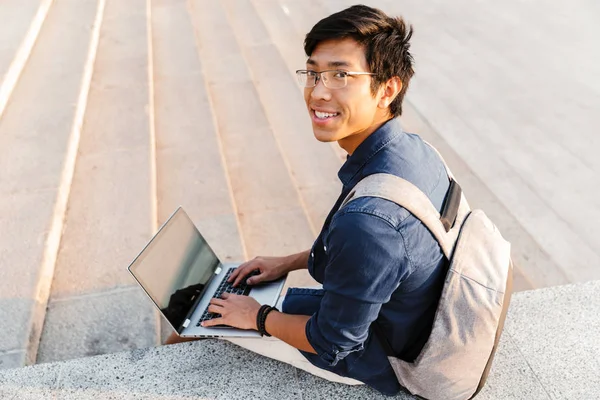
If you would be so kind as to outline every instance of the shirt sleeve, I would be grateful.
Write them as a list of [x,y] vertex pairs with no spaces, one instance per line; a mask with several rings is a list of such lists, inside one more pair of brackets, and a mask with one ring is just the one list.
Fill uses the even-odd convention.
[[410,262],[401,233],[383,217],[373,213],[354,211],[347,211],[335,217],[331,224],[325,246],[328,259],[323,282],[324,293],[319,309],[307,322],[306,333],[308,340],[322,360],[332,367],[352,352],[362,350],[369,333],[370,324],[377,319],[382,304],[388,302],[393,292],[408,273]]

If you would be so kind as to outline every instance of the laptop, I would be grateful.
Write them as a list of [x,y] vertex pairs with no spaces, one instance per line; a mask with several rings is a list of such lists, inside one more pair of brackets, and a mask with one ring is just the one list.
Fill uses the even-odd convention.
[[221,262],[184,210],[180,206],[161,227],[128,268],[130,272],[175,331],[182,337],[260,337],[259,332],[252,330],[243,330],[222,325],[217,327],[203,327],[199,324],[204,320],[219,316],[207,312],[210,298],[219,297],[224,292],[251,296],[261,304],[275,305],[284,286],[285,278],[255,286],[239,285],[235,288],[226,280],[239,264]]

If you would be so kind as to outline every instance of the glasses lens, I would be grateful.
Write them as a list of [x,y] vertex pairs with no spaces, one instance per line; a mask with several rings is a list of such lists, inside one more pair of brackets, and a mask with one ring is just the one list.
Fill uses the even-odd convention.
[[316,82],[316,75],[317,74],[312,71],[302,70],[298,70],[300,71],[296,71],[297,79],[299,84],[303,87],[314,87]]
[[307,76],[306,71],[296,71],[297,80],[299,84],[303,87],[307,86],[306,85],[307,80]]
[[343,71],[327,71],[322,73],[323,82],[325,86],[331,89],[337,89],[345,87],[347,83],[347,74]]

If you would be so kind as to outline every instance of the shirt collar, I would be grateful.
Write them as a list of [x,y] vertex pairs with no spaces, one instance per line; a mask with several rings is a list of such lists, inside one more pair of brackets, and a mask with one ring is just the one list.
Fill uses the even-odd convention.
[[338,176],[343,185],[347,186],[365,165],[370,161],[373,156],[383,149],[393,140],[403,133],[399,118],[392,118],[386,122],[379,128],[365,139],[356,149],[352,155],[348,157],[346,161],[338,172]]

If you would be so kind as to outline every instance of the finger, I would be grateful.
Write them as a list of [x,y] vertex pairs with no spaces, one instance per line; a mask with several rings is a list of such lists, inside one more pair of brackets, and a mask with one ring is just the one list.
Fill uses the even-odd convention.
[[237,268],[236,267],[230,276],[229,282],[232,282],[233,280],[241,275],[242,276],[246,275],[248,273],[248,269],[250,265],[254,262],[254,259],[253,259],[240,264]]
[[224,303],[223,299],[216,298],[212,298],[209,303],[210,304],[212,304],[220,306],[224,306],[225,305],[225,301]]
[[224,323],[224,318],[220,317],[219,318],[215,318],[201,322],[201,326],[205,327],[209,327],[219,325],[226,325],[225,321]]
[[251,277],[246,280],[246,283],[249,285],[255,285],[267,280],[266,274],[264,272],[257,275]]
[[232,273],[229,277],[227,281],[230,282],[232,282],[239,274],[241,270],[245,264],[243,264],[234,269]]
[[242,267],[238,267],[239,271],[237,276],[233,284],[234,287],[237,287],[243,280],[252,270],[251,267],[247,266]]
[[[225,301],[229,302],[231,301],[235,301],[236,299],[243,298],[248,298],[248,296],[240,295],[242,294],[228,293],[226,292],[221,295],[221,301],[223,301],[223,305],[227,304],[225,302]],[[233,303],[228,303],[231,304]]]
[[210,304],[208,308],[207,307],[208,312],[215,314],[219,314],[222,315],[224,308],[220,306]]
[[224,301],[222,300],[228,299],[231,294],[227,292],[225,292],[221,294],[221,299],[216,299],[221,301],[219,302],[221,302],[223,306],[224,305]]

